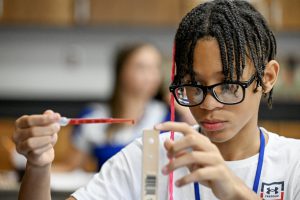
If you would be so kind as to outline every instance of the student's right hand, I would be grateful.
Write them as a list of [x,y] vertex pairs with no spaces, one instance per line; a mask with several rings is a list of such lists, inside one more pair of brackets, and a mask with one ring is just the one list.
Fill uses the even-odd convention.
[[15,127],[15,131],[13,135],[13,139],[16,145],[17,153],[23,154],[27,159],[27,164],[36,167],[43,167],[47,165],[51,164],[54,159],[54,146],[57,141],[57,134],[60,129],[59,121],[60,115],[50,110],[46,110],[43,115],[25,115],[16,120]]

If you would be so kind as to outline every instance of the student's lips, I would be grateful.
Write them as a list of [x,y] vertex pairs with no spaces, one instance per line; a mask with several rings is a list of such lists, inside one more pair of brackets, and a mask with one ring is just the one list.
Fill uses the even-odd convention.
[[201,123],[201,127],[207,131],[217,131],[225,128],[225,123],[227,122],[223,121],[202,121]]

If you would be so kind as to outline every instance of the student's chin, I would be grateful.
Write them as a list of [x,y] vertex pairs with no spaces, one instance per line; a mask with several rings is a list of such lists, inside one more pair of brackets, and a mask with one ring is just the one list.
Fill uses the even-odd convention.
[[228,141],[234,137],[230,135],[229,135],[227,131],[223,130],[219,130],[221,131],[203,131],[204,134],[209,138],[211,142],[216,143],[224,143]]

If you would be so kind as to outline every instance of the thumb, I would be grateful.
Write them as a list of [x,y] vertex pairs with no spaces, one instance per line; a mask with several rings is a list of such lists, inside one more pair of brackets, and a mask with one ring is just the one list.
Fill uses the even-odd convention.
[[54,111],[50,110],[46,110],[43,114],[43,115],[47,115],[56,120],[59,120],[61,116],[59,113],[55,113]]

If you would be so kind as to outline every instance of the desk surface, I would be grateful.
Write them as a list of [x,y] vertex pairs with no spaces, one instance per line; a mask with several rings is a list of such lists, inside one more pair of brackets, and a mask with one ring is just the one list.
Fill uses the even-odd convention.
[[[95,173],[90,173],[80,170],[75,170],[71,172],[55,173],[51,173],[51,190],[52,200],[64,200],[69,197],[72,193],[80,187],[86,185],[89,180],[93,177]],[[19,185],[16,181],[15,179],[14,182],[13,182],[5,187],[0,188],[0,199],[7,200],[14,200],[18,199]],[[15,178],[11,175],[15,174],[12,172],[8,172],[9,177]],[[8,178],[7,180],[4,182],[7,182]],[[2,178],[4,177],[3,175]]]
[[[0,199],[7,200],[14,200],[18,199],[18,190],[0,190]],[[71,193],[68,191],[53,191],[51,192],[52,200],[63,200],[67,199],[70,195]]]

